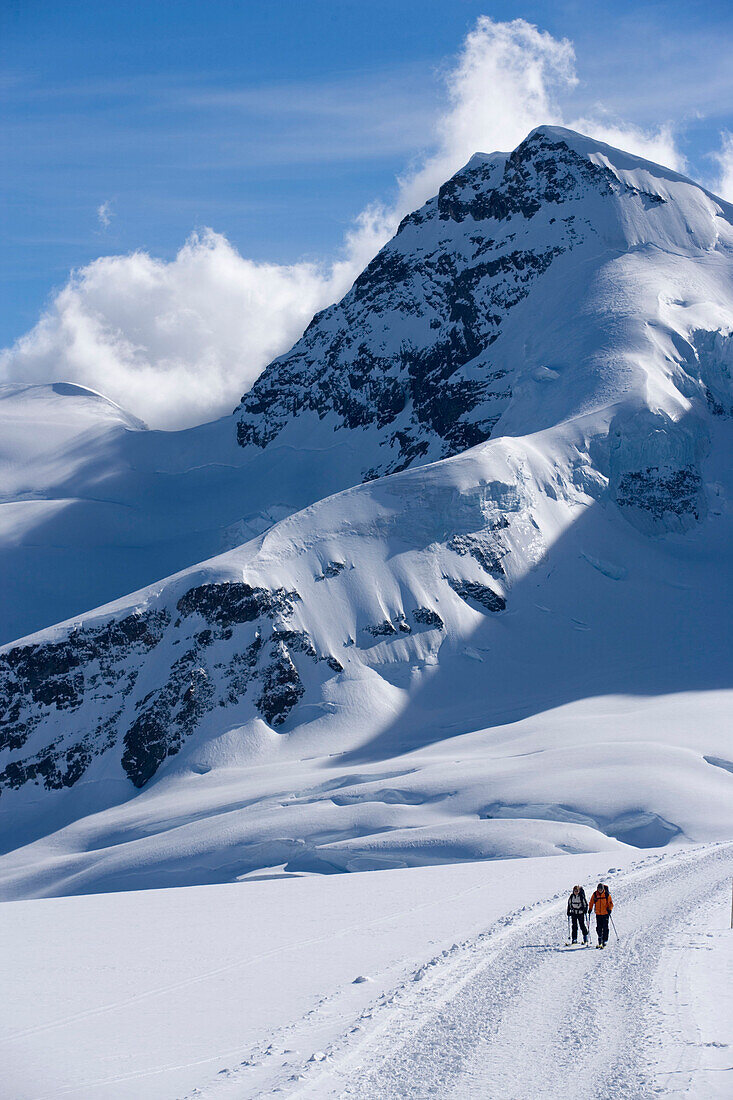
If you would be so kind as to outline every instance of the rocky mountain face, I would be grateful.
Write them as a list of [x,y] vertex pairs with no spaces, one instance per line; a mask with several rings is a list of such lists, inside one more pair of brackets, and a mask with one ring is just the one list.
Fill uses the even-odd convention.
[[587,196],[653,206],[668,200],[623,181],[607,167],[591,160],[550,130],[532,133],[509,157],[479,155],[442,186],[437,196],[403,220],[395,237],[368,266],[342,301],[316,316],[295,348],[269,366],[244,399],[238,412],[237,435],[240,445],[268,446],[290,421],[308,411],[331,419],[335,430],[374,427],[377,446],[374,464],[363,471],[364,480],[403,469],[427,456],[446,457],[489,438],[512,396],[513,379],[522,362],[507,364],[491,353],[514,308],[528,296],[559,256],[573,251],[598,232],[588,218]]
[[[428,635],[440,639],[446,625],[436,608],[419,604],[417,595],[401,600],[387,611],[358,616],[350,630],[323,630],[321,618],[337,620],[333,588],[342,589],[344,572],[356,570],[355,560],[323,560],[323,543],[335,535],[317,535],[313,572],[290,587],[254,584],[238,579],[232,563],[211,571],[216,579],[188,587],[172,603],[169,589],[118,615],[60,631],[60,636],[0,651],[0,705],[4,713],[0,745],[12,757],[0,773],[0,788],[19,789],[29,782],[55,791],[75,784],[97,758],[114,749],[122,770],[135,787],[143,787],[202,725],[211,720],[237,725],[258,718],[278,730],[305,695],[312,706],[320,698],[326,684],[383,639]],[[455,517],[450,530],[434,548],[449,562],[437,586],[483,614],[503,611],[502,585],[510,515],[498,510],[490,522],[474,504],[470,521]],[[359,585],[375,588],[372,573],[360,565]],[[303,553],[290,549],[290,567],[301,572]],[[516,512],[517,500],[510,493],[504,507]],[[320,604],[315,626],[311,609]]]
[[[229,852],[231,874],[288,863],[289,869],[347,869],[365,860],[454,858],[444,836],[463,837],[463,859],[540,851],[507,829],[507,818],[534,819],[551,850],[592,850],[598,839],[707,837],[722,781],[707,760],[725,755],[712,734],[699,751],[693,730],[654,750],[670,763],[641,782],[630,754],[628,783],[618,782],[602,809],[583,798],[585,772],[558,755],[531,787],[487,749],[500,725],[594,697],[721,689],[729,686],[715,635],[729,616],[733,289],[732,208],[676,174],[570,132],[544,127],[509,154],[477,155],[423,207],[409,216],[341,302],[315,317],[300,342],[266,370],[235,414],[244,488],[267,516],[237,547],[87,614],[0,649],[0,834],[6,851],[61,828],[52,876],[32,889],[106,888],[144,864],[149,886],[160,866],[175,866],[180,881],[209,881],[214,853]],[[703,770],[697,787],[677,761],[682,744]],[[23,893],[26,872],[8,856],[13,891]],[[616,768],[620,750],[610,743],[593,758]],[[104,848],[105,879],[88,853]],[[573,723],[552,734],[556,749]]]

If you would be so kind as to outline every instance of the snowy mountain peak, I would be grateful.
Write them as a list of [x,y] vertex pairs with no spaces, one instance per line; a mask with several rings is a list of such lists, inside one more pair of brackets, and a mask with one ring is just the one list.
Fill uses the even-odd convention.
[[534,130],[517,149],[506,157],[475,155],[464,168],[441,187],[438,197],[439,217],[460,221],[469,216],[476,221],[491,219],[502,221],[518,214],[530,220],[546,205],[558,206],[578,198],[592,189],[604,196],[621,193],[626,186],[608,164],[602,162],[593,144],[570,131],[548,127]]
[[[308,425],[308,434],[338,439],[345,428],[358,437],[365,461],[360,473],[364,480],[455,453],[491,437],[508,411],[521,417],[523,432],[541,427],[511,398],[527,367],[527,334],[537,335],[536,319],[552,301],[552,313],[564,320],[572,315],[579,271],[589,279],[609,260],[609,248],[621,253],[645,245],[677,249],[690,258],[731,243],[733,229],[720,215],[731,212],[689,181],[662,168],[560,128],[538,128],[511,154],[478,155],[442,186],[437,196],[403,220],[396,235],[367,267],[342,301],[317,315],[300,341],[265,371],[237,410],[239,444],[265,448],[276,440],[286,445],[298,436],[298,425]],[[573,398],[568,392],[565,415],[573,415]]]

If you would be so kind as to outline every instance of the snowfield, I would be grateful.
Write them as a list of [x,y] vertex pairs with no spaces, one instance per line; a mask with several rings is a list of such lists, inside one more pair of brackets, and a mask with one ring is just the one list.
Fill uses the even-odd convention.
[[[302,757],[215,768],[210,757],[186,766],[168,780],[109,809],[86,816],[4,856],[0,863],[0,890],[5,898],[40,897],[103,890],[132,890],[198,882],[230,882],[268,868],[293,873],[376,870],[462,861],[602,851],[613,857],[662,844],[676,845],[713,837],[726,840],[733,830],[729,737],[732,693],[710,691],[653,697],[603,696],[562,706],[510,724],[461,735],[458,731],[434,742],[427,727],[424,746],[384,758],[350,752],[334,755],[301,749]],[[466,659],[466,700],[473,704],[469,681],[475,662]]]
[[[0,1045],[6,1094],[20,1100],[62,1097],[95,1100],[291,1097],[515,1097],[519,1100],[585,1096],[591,1078],[598,1096],[722,1098],[729,1096],[733,1062],[733,934],[729,930],[733,846],[714,844],[671,853],[564,856],[301,878],[263,875],[239,884],[6,903],[0,907],[0,933],[6,945],[0,1004]],[[610,885],[619,940],[612,935],[607,952],[564,947],[566,894],[577,880],[592,889],[599,877]]]

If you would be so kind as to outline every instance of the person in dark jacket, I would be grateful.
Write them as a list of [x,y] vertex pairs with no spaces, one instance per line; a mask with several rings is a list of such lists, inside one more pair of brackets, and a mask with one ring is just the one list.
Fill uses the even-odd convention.
[[589,905],[589,915],[595,906],[596,918],[596,924],[599,948],[604,948],[608,940],[609,934],[609,920],[613,906],[613,902],[607,886],[600,882],[591,897]]
[[572,923],[572,943],[577,944],[578,927],[579,925],[583,936],[583,943],[586,944],[588,940],[588,932],[585,921],[585,916],[588,911],[588,905],[584,890],[580,885],[575,885],[568,899],[567,908],[567,914]]

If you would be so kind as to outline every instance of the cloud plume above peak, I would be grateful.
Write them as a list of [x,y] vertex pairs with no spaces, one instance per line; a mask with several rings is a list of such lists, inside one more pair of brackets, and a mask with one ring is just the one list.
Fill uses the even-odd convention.
[[521,19],[501,24],[483,15],[467,37],[454,66],[446,75],[448,108],[437,121],[437,148],[415,172],[401,179],[401,202],[408,210],[429,198],[443,182],[477,152],[508,151],[515,147],[536,125],[563,123],[557,100],[561,93],[576,84],[574,50],[567,40],[558,40]]
[[712,185],[714,190],[729,202],[733,202],[733,134],[725,130],[721,135],[721,146],[719,152],[712,154],[718,165],[718,174]]
[[[560,104],[577,83],[573,46],[520,19],[504,23],[482,16],[468,35],[445,76],[446,104],[426,139],[427,153],[398,179],[393,202],[371,204],[358,216],[345,238],[340,257],[324,263],[260,264],[241,256],[224,237],[210,230],[192,234],[170,263],[141,252],[100,258],[74,273],[31,331],[0,354],[0,380],[39,382],[66,380],[100,391],[154,427],[173,429],[199,423],[230,411],[270,360],[293,345],[314,313],[338,299],[393,232],[404,215],[427,200],[476,151],[512,150],[537,124],[563,124],[678,169],[685,167],[668,125],[652,133],[605,117],[600,109],[579,120],[565,118]],[[108,202],[98,209],[100,224],[107,225],[111,214]]]
[[231,409],[269,361],[298,337],[314,312],[324,304],[329,280],[314,264],[281,265],[255,263],[242,257],[224,237],[209,230],[192,234],[170,263],[141,252],[101,258],[73,274],[34,329],[1,356],[0,370],[6,379],[30,381],[70,380],[102,392],[155,427],[177,428],[204,421]]

